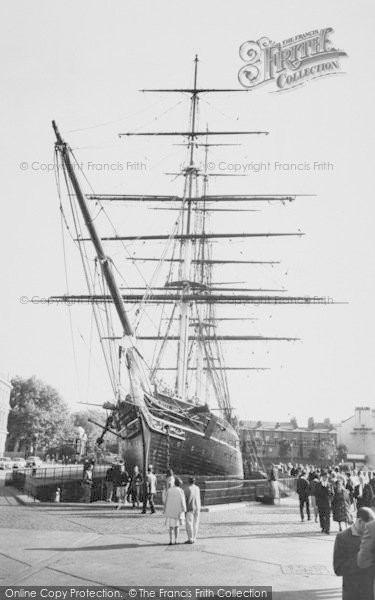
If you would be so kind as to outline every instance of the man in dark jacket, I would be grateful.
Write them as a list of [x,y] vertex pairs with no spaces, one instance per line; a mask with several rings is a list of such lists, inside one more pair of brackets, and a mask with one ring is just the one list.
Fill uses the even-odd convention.
[[133,473],[131,477],[128,489],[127,498],[128,503],[132,499],[132,505],[133,509],[136,505],[139,509],[142,480],[141,473],[140,475],[138,466],[134,466]]
[[113,479],[114,465],[113,463],[110,468],[108,468],[106,472],[105,478],[106,492],[106,501],[111,503],[114,489]]
[[357,498],[357,508],[364,507],[373,507],[374,505],[374,493],[372,487],[369,483],[364,483],[363,486],[362,496]]
[[354,524],[350,527],[337,535],[335,542],[333,560],[333,565],[335,574],[343,577],[343,600],[374,600],[373,590],[374,570],[372,566],[362,569],[357,566],[357,555],[360,548],[362,537],[365,531],[367,524],[375,519],[375,514],[370,508],[360,508],[357,514],[357,518]]
[[124,462],[120,461],[114,468],[112,474],[112,478],[113,484],[116,489],[116,493],[118,505],[116,509],[120,510],[121,506],[125,506],[126,494],[129,478],[128,472],[126,471]]
[[306,471],[302,471],[301,475],[297,480],[297,493],[299,497],[299,503],[301,519],[302,523],[304,520],[304,505],[306,505],[306,509],[307,519],[310,520],[310,516],[309,493],[309,482],[306,476]]
[[330,520],[331,506],[333,495],[333,489],[332,485],[328,480],[328,475],[326,472],[322,472],[321,476],[321,480],[316,486],[315,491],[316,501],[319,513],[320,524],[322,533],[330,534]]

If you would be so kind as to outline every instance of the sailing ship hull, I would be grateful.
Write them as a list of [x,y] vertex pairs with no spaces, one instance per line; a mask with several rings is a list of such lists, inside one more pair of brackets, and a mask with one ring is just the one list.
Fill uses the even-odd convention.
[[[172,438],[169,442],[169,451],[167,436],[156,432],[150,432],[147,446],[148,464],[152,465],[155,473],[164,473],[169,466],[176,474],[192,474],[202,476],[218,476],[243,479],[242,455],[234,449],[230,450],[219,442],[205,439],[193,433],[189,433],[183,442]],[[127,467],[131,468],[136,465],[143,466],[143,442],[141,433],[124,442],[124,456]]]
[[[206,432],[199,430],[195,430],[184,423],[159,418],[150,413],[146,414],[141,414],[126,425],[122,433],[125,438],[123,445],[123,452],[127,467],[131,469],[136,465],[142,468],[145,460],[146,465],[152,465],[155,473],[164,473],[168,467],[178,474],[190,474],[200,476],[216,476],[243,479],[244,475],[242,458],[238,436],[234,430],[228,423],[226,428],[222,426],[223,421],[211,431],[207,427]],[[211,416],[216,423],[216,418]]]

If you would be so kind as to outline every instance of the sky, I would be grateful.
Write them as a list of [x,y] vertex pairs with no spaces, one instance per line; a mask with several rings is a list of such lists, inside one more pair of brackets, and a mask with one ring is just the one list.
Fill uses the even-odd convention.
[[[270,370],[229,373],[232,404],[241,419],[287,420],[295,415],[301,425],[310,417],[338,422],[352,415],[355,406],[374,406],[373,351],[375,334],[373,221],[374,122],[373,37],[375,6],[369,0],[337,2],[291,0],[188,2],[164,0],[157,2],[56,2],[20,0],[1,4],[2,95],[1,99],[2,163],[2,209],[0,224],[2,268],[0,372],[6,375],[37,376],[57,389],[74,410],[111,399],[111,389],[88,307],[22,303],[21,298],[45,298],[67,292],[60,217],[53,163],[54,139],[50,121],[55,118],[65,139],[69,142],[93,189],[99,193],[181,193],[181,181],[163,173],[178,170],[184,159],[184,148],[171,145],[171,139],[117,138],[120,131],[183,130],[188,123],[189,105],[186,96],[138,93],[141,88],[187,87],[192,81],[194,55],[199,54],[199,86],[239,88],[237,74],[243,64],[239,56],[240,44],[266,36],[277,42],[314,29],[333,27],[332,41],[349,56],[341,61],[341,75],[314,80],[294,90],[279,94],[271,84],[248,93],[204,96],[200,104],[200,125],[223,130],[253,129],[270,131],[270,135],[241,138],[241,146],[213,149],[210,158],[215,165],[225,161],[229,173],[232,165],[263,162],[298,163],[330,162],[332,170],[275,170],[252,172],[245,177],[212,178],[210,193],[309,194],[286,206],[265,205],[259,213],[216,215],[213,225],[216,231],[303,231],[304,237],[214,245],[215,256],[282,261],[276,267],[221,268],[214,274],[218,281],[245,281],[256,287],[286,288],[290,294],[328,296],[341,303],[321,306],[238,307],[235,315],[256,317],[257,321],[226,325],[225,333],[298,337],[302,341],[228,345],[225,349],[227,364],[266,367]],[[111,215],[120,234],[169,233],[176,215],[111,206]],[[85,284],[77,250],[65,236],[69,292],[85,293]],[[138,278],[115,245],[108,244],[108,250],[127,280]],[[108,230],[101,214],[96,222],[102,234]],[[162,249],[155,245],[146,254],[158,256]],[[147,249],[129,247],[129,253],[145,254]],[[108,173],[99,165],[115,165]]]

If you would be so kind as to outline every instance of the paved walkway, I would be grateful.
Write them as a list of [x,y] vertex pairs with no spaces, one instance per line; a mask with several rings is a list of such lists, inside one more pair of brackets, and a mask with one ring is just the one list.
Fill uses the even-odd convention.
[[[199,541],[194,545],[167,546],[168,536],[162,513],[143,516],[138,512],[128,509],[117,511],[110,505],[45,506],[38,504],[23,506],[18,503],[15,491],[0,486],[0,585],[95,585],[117,587],[133,585],[224,585],[273,585],[275,599],[324,600],[341,598],[341,580],[334,575],[332,569],[332,553],[335,534],[321,535],[318,525],[313,522],[300,523],[296,499],[283,500],[280,505],[268,506],[252,503],[230,510],[202,513]],[[186,540],[185,532],[181,533],[181,542]]]

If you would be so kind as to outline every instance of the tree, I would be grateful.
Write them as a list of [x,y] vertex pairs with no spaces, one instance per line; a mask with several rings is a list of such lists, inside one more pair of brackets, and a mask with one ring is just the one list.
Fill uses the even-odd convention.
[[347,452],[348,450],[346,445],[344,444],[339,444],[337,447],[337,457],[340,462],[343,461],[345,461],[347,458]]
[[7,449],[11,451],[27,450],[35,452],[37,448],[44,448],[70,438],[72,430],[72,424],[67,406],[55,389],[34,377],[24,379],[18,376],[11,381],[12,387],[10,398],[10,411],[8,421],[9,435],[7,441]]
[[313,417],[309,417],[308,420],[308,429],[310,430],[314,430],[315,426],[315,422]]
[[332,462],[334,458],[335,450],[334,446],[331,444],[326,442],[322,442],[318,447],[311,448],[309,455],[309,459],[314,463],[319,462],[323,463]]

